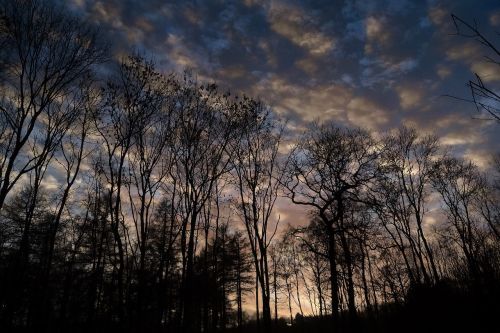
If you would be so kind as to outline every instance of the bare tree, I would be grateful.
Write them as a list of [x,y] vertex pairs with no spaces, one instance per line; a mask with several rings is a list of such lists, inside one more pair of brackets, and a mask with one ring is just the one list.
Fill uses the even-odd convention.
[[63,9],[42,1],[30,0],[2,1],[0,17],[0,43],[3,47],[0,63],[0,69],[2,92],[0,107],[0,120],[2,132],[0,139],[0,211],[8,194],[21,177],[44,164],[47,158],[59,143],[76,116],[75,111],[71,106],[74,89],[78,89],[78,81],[91,71],[93,66],[103,60],[103,51],[97,46],[96,35],[93,29],[79,20],[66,14]]
[[178,282],[175,278],[176,268],[179,262],[179,236],[181,231],[181,227],[176,208],[172,206],[175,202],[169,194],[163,196],[156,208],[153,220],[150,226],[150,234],[149,241],[151,249],[148,253],[150,256],[157,257],[156,279],[158,288],[154,291],[156,295],[157,303],[157,315],[156,322],[159,327],[165,323],[171,324],[172,318],[172,310],[176,308],[175,297],[175,291],[178,286]]
[[[339,247],[344,246],[344,254],[348,270],[352,270],[352,257],[345,245],[337,243],[343,231],[344,220],[346,216],[346,206],[351,202],[365,202],[365,196],[378,174],[378,168],[377,164],[378,154],[376,143],[367,132],[359,129],[340,128],[331,123],[323,125],[314,125],[300,140],[292,152],[290,164],[284,182],[287,196],[295,203],[310,208],[318,217],[324,225],[328,238],[328,257],[330,269],[332,316],[334,326],[338,326],[338,321],[340,306],[340,288],[338,267]],[[355,296],[353,280],[348,278],[348,305],[351,318],[356,316]]]
[[497,156],[495,159],[495,176],[488,186],[483,187],[480,193],[480,199],[482,203],[481,208],[481,212],[483,217],[490,228],[492,233],[498,242],[500,238],[500,180],[498,177],[498,173],[500,170],[500,158]]
[[282,174],[280,170],[279,150],[282,136],[283,127],[273,119],[270,110],[261,103],[245,97],[239,104],[240,115],[242,123],[241,134],[234,150],[234,172],[236,180],[238,195],[237,207],[245,226],[249,240],[253,257],[257,279],[259,283],[262,300],[262,310],[264,327],[266,331],[270,330],[271,320],[270,297],[270,273],[268,255],[268,250],[279,224],[279,217],[273,216],[274,206],[280,190]]
[[[132,56],[121,63],[118,77],[108,83],[102,109],[94,115],[94,122],[100,138],[100,143],[103,148],[103,155],[102,171],[109,186],[108,202],[109,206],[111,226],[118,251],[117,276],[118,292],[117,309],[118,317],[123,320],[124,285],[127,227],[125,222],[122,204],[122,191],[127,181],[126,167],[133,168],[127,158],[132,148],[138,145],[139,156],[142,160],[137,167],[142,168],[152,168],[150,157],[154,161],[153,168],[162,154],[154,149],[160,149],[156,145],[146,161],[144,141],[141,146],[140,140],[147,140],[145,132],[151,123],[160,120],[152,116],[162,107],[163,98],[163,91],[162,78],[154,70],[153,64],[137,56]],[[152,175],[144,176],[147,172],[140,175],[134,174],[137,178],[138,182],[143,181],[139,189],[141,213],[133,215],[138,219],[142,219],[142,229],[139,234],[139,242],[144,236],[146,206],[153,197],[157,187]],[[157,139],[163,142],[164,133],[157,133]]]
[[[470,88],[472,100],[470,102],[474,103],[478,112],[483,114],[483,112],[493,120],[500,121],[500,111],[498,104],[500,101],[500,96],[494,88],[484,83],[480,75],[475,72],[475,81],[469,79],[468,86]],[[477,22],[470,23],[455,15],[451,14],[452,19],[456,30],[456,35],[472,39],[485,47],[491,55],[485,55],[485,61],[494,65],[500,66],[500,51],[492,39],[488,38],[484,33],[479,30]]]
[[472,163],[463,161],[456,158],[447,158],[438,162],[435,167],[432,179],[434,187],[441,196],[446,210],[448,221],[452,227],[453,234],[449,235],[455,244],[461,249],[466,260],[466,264],[473,280],[477,281],[480,274],[480,269],[478,261],[481,257],[481,252],[484,240],[484,232],[481,230],[488,225],[482,225],[481,207],[482,203],[480,192],[487,186],[487,182]]
[[[438,139],[433,136],[419,136],[415,128],[402,127],[394,135],[386,137],[385,146],[385,151],[383,155],[383,164],[386,172],[383,184],[382,196],[384,197],[385,207],[389,209],[390,219],[396,230],[396,235],[392,234],[391,236],[401,250],[403,257],[408,260],[404,251],[405,245],[402,239],[402,234],[408,240],[412,253],[415,258],[414,263],[419,264],[425,283],[438,282],[439,276],[433,256],[432,250],[424,230],[424,218],[427,212],[426,203],[428,202],[431,189],[431,178],[433,163],[440,158]],[[391,230],[386,229],[390,234]]]
[[172,130],[174,104],[173,91],[175,84],[171,84],[173,80],[165,77],[155,69],[153,62],[138,59],[133,62],[132,75],[126,79],[134,81],[125,83],[126,98],[141,100],[137,116],[133,124],[134,129],[132,135],[133,144],[127,152],[127,161],[128,175],[126,183],[130,208],[130,216],[134,225],[136,243],[132,251],[138,252],[138,260],[137,267],[138,277],[137,322],[144,322],[144,303],[146,283],[146,253],[148,247],[154,207],[162,193],[161,189],[165,178],[172,167],[172,158],[167,154],[171,153],[168,149]]
[[194,330],[194,310],[195,296],[192,289],[194,282],[194,262],[197,240],[197,235],[201,225],[204,206],[213,199],[214,190],[218,180],[229,171],[231,154],[229,143],[233,140],[236,132],[233,124],[231,103],[229,103],[228,96],[220,94],[215,84],[200,85],[189,73],[185,73],[176,97],[176,113],[177,125],[174,132],[174,149],[175,159],[170,178],[176,178],[176,196],[179,201],[179,211],[181,215],[182,227],[180,238],[182,261],[182,295],[179,314],[182,319],[184,330],[189,331]]
[[[20,242],[19,257],[13,274],[23,277],[30,250],[30,235],[39,189],[56,151],[78,117],[84,90],[81,89],[93,66],[103,60],[103,52],[97,45],[95,32],[90,26],[64,12],[64,9],[41,1],[2,1],[0,17],[0,43],[3,47],[0,62],[0,69],[2,92],[0,107],[0,120],[2,132],[0,136],[0,211],[8,195],[21,178],[27,175],[32,185],[31,206],[24,222],[23,235]],[[10,289],[13,296],[16,292],[16,285],[22,284],[22,278],[13,278],[14,284]]]
[[313,218],[309,224],[303,228],[298,228],[294,230],[294,236],[300,240],[300,246],[304,261],[306,270],[309,271],[309,278],[314,286],[316,295],[314,296],[315,302],[314,307],[317,308],[316,314],[322,317],[327,314],[327,306],[326,301],[328,289],[328,280],[327,278],[329,269],[328,248],[328,236],[324,229],[324,225],[318,218]]
[[57,205],[54,212],[50,227],[48,238],[48,247],[40,283],[40,292],[39,299],[41,312],[37,319],[39,321],[37,325],[41,327],[49,316],[42,311],[49,308],[46,303],[51,296],[48,284],[52,268],[55,245],[57,237],[64,214],[67,208],[67,203],[70,198],[72,189],[79,175],[81,166],[84,160],[89,154],[86,145],[86,141],[90,131],[91,119],[91,115],[94,111],[99,101],[98,96],[95,90],[92,86],[93,82],[88,78],[81,86],[81,91],[73,103],[73,106],[78,114],[68,126],[68,132],[63,140],[58,141],[60,146],[55,156],[57,164],[64,170],[64,176],[65,184],[59,196]]
[[293,290],[294,262],[293,254],[291,250],[293,246],[290,241],[294,241],[290,238],[285,236],[280,242],[277,251],[276,257],[277,264],[280,268],[279,272],[277,272],[277,277],[280,281],[281,289],[283,290],[287,305],[290,323],[290,325],[293,325],[293,317],[292,302],[294,298],[293,295]]

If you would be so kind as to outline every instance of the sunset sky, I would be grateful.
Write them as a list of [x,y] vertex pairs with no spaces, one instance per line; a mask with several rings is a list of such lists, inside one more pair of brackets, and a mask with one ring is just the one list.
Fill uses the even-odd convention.
[[[288,122],[290,132],[299,135],[311,121],[332,120],[344,125],[364,127],[377,136],[405,124],[415,126],[422,133],[432,133],[439,136],[442,146],[452,154],[472,159],[480,168],[487,168],[494,153],[499,151],[497,143],[500,138],[500,124],[493,121],[474,119],[480,117],[473,105],[458,99],[471,97],[466,84],[476,73],[495,90],[500,91],[500,65],[487,62],[488,49],[477,42],[457,35],[451,17],[452,13],[469,22],[476,20],[480,31],[500,46],[500,0],[414,0],[293,1],[283,0],[188,1],[146,0],[69,0],[70,8],[98,25],[116,60],[136,51],[155,60],[161,71],[182,73],[183,69],[190,69],[202,81],[217,82],[223,89],[261,99]],[[288,200],[281,199],[276,207],[283,225],[305,223],[307,217],[303,207],[292,206]]]
[[223,87],[262,99],[290,122],[292,128],[301,129],[308,121],[331,119],[343,124],[359,126],[380,132],[396,127],[405,122],[442,136],[442,143],[456,153],[474,159],[480,166],[496,147],[498,124],[472,119],[476,114],[472,106],[442,95],[470,97],[465,83],[477,73],[489,84],[499,86],[500,74],[499,66],[485,62],[486,49],[472,40],[453,35],[455,31],[450,14],[455,14],[468,21],[476,20],[481,31],[494,40],[500,30],[500,7],[498,1],[416,1],[396,0],[374,1],[268,1],[252,0],[230,1],[107,1],[73,0],[72,7],[100,24],[101,30],[112,43],[112,52],[118,57],[128,52],[138,51],[155,59],[162,70],[179,72],[188,67],[203,80],[214,80]]
[[500,307],[500,29],[500,0],[0,0],[0,301],[0,331],[32,332],[67,331],[147,332],[180,331],[186,333],[217,332],[381,332],[474,331],[481,325],[495,327]]
[[[443,95],[470,98],[466,83],[476,73],[480,74],[484,82],[496,88],[500,87],[500,67],[486,61],[487,50],[474,40],[456,36],[451,12],[469,22],[476,20],[480,31],[493,40],[499,40],[496,32],[500,30],[500,4],[496,1],[416,1],[396,0],[374,1],[287,1],[283,0],[195,1],[128,1],[114,0],[100,1],[72,0],[71,8],[99,25],[105,41],[110,41],[111,53],[118,59],[132,52],[139,52],[154,59],[163,71],[180,73],[187,68],[193,70],[200,80],[215,81],[225,89],[262,99],[287,120],[292,133],[300,133],[310,121],[334,120],[340,124],[364,127],[379,135],[404,123],[415,126],[425,133],[439,134],[443,146],[452,153],[472,159],[481,167],[487,167],[500,137],[497,122],[472,119],[479,116],[472,105]],[[302,207],[291,206],[287,201],[280,200],[276,212],[281,218],[282,224],[301,224],[307,218]]]

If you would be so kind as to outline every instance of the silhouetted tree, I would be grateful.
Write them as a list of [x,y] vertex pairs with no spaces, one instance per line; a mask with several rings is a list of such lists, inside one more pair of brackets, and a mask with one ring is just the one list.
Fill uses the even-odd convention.
[[[431,179],[433,164],[439,157],[439,147],[437,138],[433,136],[419,136],[415,128],[402,127],[393,135],[387,136],[385,140],[385,147],[382,161],[385,173],[380,191],[386,216],[382,217],[385,228],[401,252],[407,266],[409,277],[412,282],[419,281],[421,276],[426,284],[438,281],[439,277],[432,250],[424,230],[424,218],[427,211],[426,206],[429,200],[431,188]],[[406,247],[410,247],[411,263],[406,252]]]
[[202,216],[205,205],[210,203],[213,198],[214,190],[218,180],[230,170],[230,160],[231,154],[229,144],[234,137],[236,133],[232,118],[232,109],[226,95],[219,93],[215,84],[200,85],[193,77],[186,73],[180,85],[175,103],[176,126],[173,134],[175,138],[175,159],[171,177],[177,178],[176,196],[180,203],[179,212],[181,213],[182,227],[180,238],[182,259],[182,286],[181,309],[180,313],[184,330],[189,331],[194,330],[194,312],[195,296],[193,292],[194,280],[194,260],[197,242],[197,232],[202,224]]
[[[483,80],[479,74],[475,73],[475,77],[476,81],[470,80],[468,83],[468,87],[470,88],[472,100],[471,101],[475,105],[478,112],[483,113],[495,120],[500,122],[500,110],[497,103],[500,102],[500,96],[496,90],[492,86],[485,84]],[[479,29],[476,20],[472,24],[453,14],[451,15],[456,31],[456,35],[472,39],[484,46],[489,53],[485,58],[488,63],[495,65],[500,65],[500,51],[495,43],[495,41],[488,37]]]
[[366,131],[358,129],[340,128],[331,123],[323,125],[315,125],[301,138],[291,154],[290,166],[287,171],[287,176],[284,181],[288,196],[294,203],[311,208],[324,225],[329,240],[328,245],[328,256],[330,268],[332,313],[334,325],[338,325],[340,302],[339,294],[340,290],[338,264],[339,248],[342,247],[347,273],[347,288],[349,313],[353,321],[356,313],[354,283],[352,276],[352,256],[343,239],[344,235],[344,220],[346,216],[346,208],[352,202],[361,202],[366,201],[363,197],[377,177],[379,169],[377,163],[378,155],[375,142]]
[[84,80],[94,65],[100,63],[103,59],[102,49],[98,47],[94,30],[80,20],[67,14],[64,9],[45,2],[33,0],[22,0],[18,1],[2,1],[0,16],[0,43],[2,47],[0,69],[2,93],[0,121],[1,135],[0,140],[0,209],[2,208],[8,194],[23,175],[43,165],[56,147],[78,114],[78,110],[72,105],[75,88],[78,92],[78,81]]
[[260,288],[262,299],[262,312],[265,331],[269,331],[271,326],[270,291],[270,274],[268,254],[268,249],[276,232],[280,220],[273,215],[274,205],[279,194],[280,186],[280,181],[283,175],[280,171],[279,151],[283,128],[272,116],[271,112],[261,103],[245,97],[238,105],[241,119],[240,135],[234,149],[234,158],[233,162],[238,194],[237,207],[246,229],[254,262],[256,275]]

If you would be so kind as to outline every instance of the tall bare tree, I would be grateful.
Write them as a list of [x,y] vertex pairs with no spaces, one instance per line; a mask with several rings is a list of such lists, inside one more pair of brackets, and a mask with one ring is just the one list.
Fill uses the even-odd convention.
[[0,69],[2,93],[0,107],[0,125],[2,132],[0,139],[0,211],[8,194],[21,177],[43,164],[64,135],[76,116],[75,111],[71,106],[73,93],[78,87],[77,83],[89,73],[94,65],[100,63],[104,58],[102,49],[97,46],[96,32],[88,24],[84,24],[78,19],[69,15],[62,9],[47,2],[34,0],[1,1],[0,24],[0,43],[2,47]]
[[[117,303],[117,316],[123,320],[124,280],[128,228],[125,222],[125,215],[122,203],[124,186],[129,181],[126,172],[127,168],[151,168],[151,160],[146,161],[144,141],[139,140],[147,140],[145,131],[151,123],[160,120],[153,115],[162,107],[164,86],[160,75],[155,72],[153,64],[138,56],[131,56],[121,63],[118,76],[108,82],[102,108],[94,114],[94,122],[100,138],[99,144],[103,147],[102,170],[109,188],[108,202],[110,214],[111,228],[115,239],[117,250],[117,256],[116,279],[118,288]],[[137,181],[149,182],[138,188],[142,212],[134,215],[138,219],[142,219],[142,230],[148,221],[144,221],[146,205],[156,190],[155,181],[151,179],[152,175],[147,175],[147,180],[143,177]],[[140,158],[142,149],[142,159],[137,166],[131,166],[127,158],[132,148],[136,147]],[[161,154],[156,151],[150,152],[155,166]],[[165,134],[158,131],[156,139],[162,141]],[[141,241],[145,231],[141,230],[139,234],[139,241]],[[132,174],[137,178],[142,175]],[[134,214],[136,206],[132,206]]]
[[[382,195],[385,196],[385,200],[390,199],[385,206],[392,209],[390,213],[393,223],[399,223],[399,226],[395,225],[397,229],[397,237],[392,237],[396,241],[403,234],[408,240],[412,253],[417,259],[415,263],[419,265],[423,276],[424,282],[429,283],[438,281],[439,277],[430,242],[427,238],[424,226],[427,209],[426,204],[428,203],[431,190],[431,178],[433,165],[440,157],[440,148],[438,144],[438,139],[434,136],[420,136],[415,128],[402,127],[393,135],[386,137],[383,163],[386,174],[384,182],[385,190]],[[400,239],[399,247],[404,250]]]
[[[134,128],[132,135],[133,144],[127,152],[126,163],[128,174],[126,185],[128,190],[128,199],[130,207],[130,214],[135,230],[135,243],[132,250],[137,254],[137,272],[138,286],[137,323],[143,322],[146,281],[146,254],[148,247],[154,206],[159,200],[162,190],[163,181],[172,167],[172,159],[168,148],[172,130],[174,102],[173,90],[176,86],[171,78],[167,78],[156,70],[153,62],[138,59],[139,63],[134,63],[133,74],[128,80],[134,80],[125,87],[129,98],[138,100],[143,99],[137,111],[138,115],[133,124]],[[136,85],[140,87],[138,91],[134,91]]]
[[[0,211],[8,195],[21,178],[27,176],[32,185],[32,204],[24,223],[23,234],[20,243],[20,257],[14,270],[22,277],[28,259],[29,247],[29,237],[39,189],[54,154],[78,117],[80,105],[78,101],[82,96],[81,88],[95,64],[100,63],[104,58],[102,49],[97,46],[96,34],[93,28],[68,14],[63,8],[44,1],[2,1],[0,16],[0,43],[2,47],[0,63],[0,70],[2,93],[0,105],[0,120],[2,132],[0,136]],[[15,278],[15,284],[22,284],[22,278]],[[14,285],[11,289],[12,295],[17,289]]]
[[[491,119],[496,121],[500,121],[500,108],[497,106],[500,101],[500,95],[494,86],[489,85],[484,82],[479,74],[475,73],[475,80],[469,80],[468,84],[467,84],[471,92],[471,98],[470,102],[474,104],[478,112],[484,114]],[[480,30],[476,21],[472,22],[468,22],[458,16],[451,14],[452,20],[456,30],[456,35],[471,39],[484,46],[487,52],[485,55],[485,61],[492,65],[496,65],[498,70],[500,71],[500,50],[498,46],[492,38],[489,38],[485,32]]]
[[[339,243],[343,229],[347,206],[351,202],[362,202],[367,199],[363,198],[377,177],[379,169],[377,164],[378,154],[376,143],[367,132],[360,129],[351,129],[336,127],[332,122],[322,125],[314,125],[301,138],[291,154],[291,159],[284,183],[287,195],[294,203],[308,207],[320,220],[324,225],[328,238],[328,257],[330,269],[332,316],[334,326],[338,326],[338,319],[340,312],[340,283],[338,267],[339,248],[344,245]],[[348,279],[348,305],[351,318],[356,317],[355,295],[353,279]],[[352,259],[348,249],[344,247],[344,257],[350,270]]]
[[280,158],[279,151],[282,138],[283,126],[273,119],[269,109],[259,102],[245,97],[239,104],[239,108],[242,124],[240,128],[241,134],[234,150],[234,171],[238,194],[237,207],[244,224],[249,239],[255,267],[256,275],[260,288],[262,303],[263,322],[265,331],[270,330],[271,320],[270,297],[270,273],[268,255],[268,249],[277,230],[280,218],[274,214],[274,206],[280,192],[282,174],[280,168]]
[[204,206],[212,200],[217,181],[229,171],[231,155],[229,143],[234,139],[236,131],[233,122],[233,109],[227,95],[220,94],[215,84],[200,85],[190,73],[185,73],[176,97],[176,113],[177,125],[174,132],[175,159],[171,177],[177,180],[176,189],[182,223],[182,228],[180,237],[182,261],[182,296],[179,313],[185,330],[191,332],[194,328],[194,306],[196,297],[193,293],[194,275],[194,260],[196,252],[197,235],[202,225],[202,217]]
[[436,163],[432,179],[433,185],[437,192],[441,195],[447,216],[448,221],[452,227],[450,231],[454,231],[450,236],[453,241],[463,252],[469,272],[473,280],[477,281],[480,275],[479,261],[481,257],[481,252],[485,238],[484,229],[487,229],[487,224],[482,224],[481,206],[483,205],[481,191],[488,186],[486,180],[472,163],[455,158],[447,158]]

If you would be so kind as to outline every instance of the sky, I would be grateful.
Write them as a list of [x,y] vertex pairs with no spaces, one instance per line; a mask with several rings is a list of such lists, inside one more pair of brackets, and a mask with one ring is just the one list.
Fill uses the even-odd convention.
[[[500,66],[486,61],[488,50],[474,40],[458,36],[451,18],[452,13],[469,22],[476,21],[480,31],[492,41],[500,45],[500,3],[496,0],[424,0],[420,1],[400,0],[309,0],[236,0],[232,1],[212,0],[200,1],[168,0],[67,0],[70,8],[98,26],[103,40],[108,42],[112,56],[117,60],[137,51],[154,60],[161,71],[182,73],[186,68],[192,70],[201,81],[210,81],[239,94],[243,93],[262,100],[284,119],[297,138],[311,121],[334,121],[341,125],[362,127],[379,136],[403,124],[414,126],[424,134],[438,135],[444,149],[453,154],[473,160],[479,167],[487,169],[498,148],[500,123],[476,119],[480,117],[473,105],[456,98],[471,98],[466,83],[478,73],[486,84],[500,92]],[[300,224],[308,219],[303,209],[280,199],[276,211],[285,223]]]
[[477,72],[485,82],[496,88],[500,86],[500,66],[488,63],[484,57],[489,51],[473,40],[455,35],[451,12],[469,22],[476,20],[480,30],[494,41],[500,40],[500,4],[496,1],[443,0],[439,1],[379,0],[326,1],[250,0],[224,1],[106,0],[71,0],[71,7],[99,25],[105,39],[110,41],[112,53],[117,59],[131,52],[139,52],[154,59],[162,70],[180,72],[190,68],[200,80],[215,81],[224,89],[262,99],[281,116],[289,121],[289,128],[302,131],[310,121],[333,120],[343,125],[363,127],[377,133],[383,133],[402,124],[414,125],[424,133],[433,133],[439,136],[444,147],[454,153],[472,159],[480,166],[486,166],[499,138],[496,122],[473,119],[478,116],[473,106],[444,95],[469,98],[466,82]]
[[[185,69],[191,69],[200,80],[216,82],[224,89],[262,99],[287,121],[292,133],[301,133],[310,122],[333,120],[341,125],[362,127],[379,136],[404,124],[414,126],[423,133],[438,135],[444,148],[454,154],[471,159],[480,167],[487,168],[500,140],[500,123],[475,119],[479,116],[472,105],[451,97],[470,98],[466,84],[477,72],[486,84],[500,91],[500,66],[485,61],[488,50],[473,40],[457,36],[451,17],[452,13],[469,22],[476,20],[480,31],[500,46],[500,2],[491,0],[430,0],[426,1],[392,0],[313,1],[263,0],[210,1],[122,0],[68,0],[71,8],[99,26],[105,40],[109,41],[112,54],[117,60],[135,51],[154,59],[161,71],[181,73]],[[277,212],[285,223],[297,224],[306,217],[302,207],[294,207],[284,201],[278,201]]]
[[[443,148],[453,154],[473,160],[480,167],[488,169],[500,138],[499,123],[475,119],[479,117],[473,105],[447,95],[469,99],[470,93],[466,84],[478,72],[486,84],[500,91],[500,66],[488,63],[484,57],[489,51],[473,40],[457,36],[451,17],[452,13],[469,22],[476,20],[479,30],[500,46],[500,3],[496,0],[424,0],[420,1],[398,0],[313,0],[309,1],[277,0],[208,0],[204,1],[168,0],[68,0],[69,7],[100,27],[103,41],[108,41],[113,58],[120,59],[135,51],[154,59],[161,71],[181,73],[189,68],[203,81],[212,81],[235,93],[243,93],[262,100],[284,119],[297,138],[311,121],[334,121],[341,125],[362,127],[379,136],[403,124],[414,126],[423,133],[439,135]],[[285,223],[300,224],[307,218],[302,207],[292,206],[286,201],[278,201],[277,213]]]

